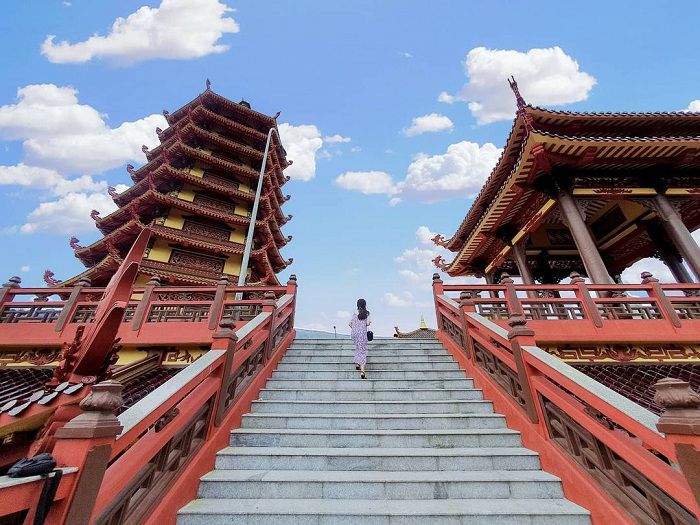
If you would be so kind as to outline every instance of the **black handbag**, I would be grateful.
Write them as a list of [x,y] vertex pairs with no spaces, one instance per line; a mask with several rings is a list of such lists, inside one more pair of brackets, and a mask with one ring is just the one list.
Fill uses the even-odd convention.
[[373,339],[373,332],[371,331],[367,331],[367,339],[368,341],[372,341]]
[[[46,478],[45,482],[36,507],[36,512],[34,518],[33,525],[43,525],[53,502],[57,489],[62,477],[62,470],[56,468],[57,463],[50,453],[40,453],[31,458],[24,458],[15,463],[8,471],[7,475],[12,478],[19,478],[39,475]],[[55,475],[49,476],[50,472]]]

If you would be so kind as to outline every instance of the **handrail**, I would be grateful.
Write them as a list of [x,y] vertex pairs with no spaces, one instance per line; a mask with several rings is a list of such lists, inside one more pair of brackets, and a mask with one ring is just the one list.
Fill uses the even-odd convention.
[[[435,277],[433,284],[439,338],[508,419],[510,425],[521,431],[526,445],[540,452],[554,472],[563,477],[566,496],[593,511],[594,523],[653,523],[696,524],[700,509],[689,480],[678,469],[677,464],[687,462],[687,457],[680,454],[676,440],[658,430],[659,417],[609,388],[599,383],[536,345],[539,340],[572,340],[581,331],[591,340],[605,342],[609,334],[630,338],[638,337],[646,322],[670,327],[662,335],[682,340],[692,333],[697,341],[700,325],[696,319],[680,319],[680,327],[671,323],[658,290],[700,290],[700,285],[660,285],[654,281],[632,286],[571,285],[527,286],[511,284],[499,285],[445,285]],[[590,297],[594,305],[629,305],[655,303],[664,314],[662,319],[601,320],[600,327],[593,325],[585,294],[588,289],[609,293],[611,288],[646,291],[650,297]],[[536,318],[527,305],[570,302],[580,301],[584,317],[576,320],[550,320]],[[566,290],[577,294],[572,298],[548,297],[520,297],[516,292],[546,289],[560,293]],[[480,305],[499,302],[506,311],[490,319],[479,313]],[[677,298],[679,303],[693,303],[700,300],[692,295]],[[478,293],[498,292],[499,297],[481,298]],[[619,323],[630,325],[629,331],[622,330]],[[695,459],[700,460],[700,447],[696,447]],[[451,296],[459,291],[459,303]],[[561,326],[591,328],[557,328]],[[510,331],[504,326],[507,318]]]

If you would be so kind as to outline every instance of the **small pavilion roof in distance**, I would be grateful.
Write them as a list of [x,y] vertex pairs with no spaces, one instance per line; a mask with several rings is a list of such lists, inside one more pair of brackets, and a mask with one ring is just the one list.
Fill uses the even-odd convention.
[[419,328],[410,332],[405,333],[400,331],[398,327],[395,327],[395,332],[394,337],[401,338],[420,338],[431,339],[435,338],[436,330],[428,328],[422,315],[421,317]]

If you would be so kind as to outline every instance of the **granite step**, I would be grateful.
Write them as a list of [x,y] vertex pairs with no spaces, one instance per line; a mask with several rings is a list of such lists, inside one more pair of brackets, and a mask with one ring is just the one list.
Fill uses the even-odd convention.
[[[368,371],[368,377],[375,379],[419,379],[426,380],[457,379],[466,378],[465,372],[459,369],[453,370],[419,371],[421,370],[399,370],[376,370]],[[359,377],[359,372],[355,370],[326,370],[306,369],[293,371],[279,370],[274,371],[272,375],[273,379],[314,379],[318,380],[327,379],[351,379]]]
[[326,414],[353,414],[360,418],[367,414],[409,414],[413,413],[430,414],[444,414],[493,413],[492,402],[481,400],[463,400],[393,401],[293,401],[259,400],[252,403],[252,411],[257,414],[273,413]]
[[483,398],[481,390],[464,388],[444,389],[404,389],[360,390],[324,389],[274,388],[267,388],[260,392],[260,400],[293,400],[316,401],[405,401],[446,400],[479,400]]

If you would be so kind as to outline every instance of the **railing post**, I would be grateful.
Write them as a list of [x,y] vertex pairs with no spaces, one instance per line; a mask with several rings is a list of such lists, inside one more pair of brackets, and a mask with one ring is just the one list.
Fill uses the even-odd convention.
[[648,294],[655,299],[666,317],[676,328],[680,328],[681,324],[680,320],[672,304],[664,292],[660,284],[658,279],[654,278],[650,272],[644,272],[641,274],[642,280],[642,284],[646,284],[651,285],[651,292]]
[[83,288],[91,286],[91,281],[87,278],[83,278],[74,285],[69,297],[65,302],[55,326],[55,331],[60,332],[64,329],[65,325],[69,323],[75,311],[76,306]]
[[238,339],[234,327],[236,323],[232,320],[222,320],[219,325],[220,329],[213,334],[212,350],[225,350],[226,354],[222,372],[220,385],[214,418],[214,424],[209,432],[214,432],[214,427],[218,427],[226,416],[227,406],[228,399],[233,397],[234,392],[230,392],[232,378],[233,372],[232,368]]
[[462,291],[460,294],[460,306],[461,326],[464,339],[463,342],[463,346],[468,359],[472,359],[473,354],[471,344],[471,339],[468,333],[468,328],[469,324],[466,319],[467,313],[477,311],[473,299],[473,295],[471,291]]
[[584,279],[581,275],[576,272],[571,272],[570,277],[570,283],[576,286],[575,295],[580,301],[588,319],[592,320],[596,328],[602,328],[603,325],[601,316],[596,305],[591,296]]
[[229,285],[229,279],[227,275],[222,275],[221,279],[218,281],[214,298],[209,315],[209,324],[208,326],[210,330],[214,330],[217,326],[221,317],[224,303],[226,296],[226,289]]
[[131,325],[132,331],[138,331],[142,326],[144,321],[148,315],[153,292],[155,287],[161,286],[160,278],[156,275],[153,275],[146,285],[141,299],[135,310]]
[[438,273],[434,273],[432,279],[433,294],[436,313],[436,318],[437,326],[439,331],[444,332],[444,328],[442,324],[439,308],[438,304],[437,297],[444,294],[444,289],[443,282],[440,278],[440,276]]
[[58,429],[55,434],[56,442],[52,453],[60,466],[78,467],[77,477],[72,491],[67,497],[52,508],[47,518],[46,525],[87,525],[90,521],[97,495],[107,468],[114,442],[122,427],[113,412],[124,404],[121,395],[123,385],[115,381],[104,381],[93,386],[90,393],[79,403],[83,412]]
[[524,316],[524,312],[516,291],[514,284],[514,280],[507,273],[503,273],[499,283],[503,284],[506,288],[505,296],[508,306],[509,316],[515,315]]
[[296,310],[297,282],[297,277],[295,274],[291,274],[287,283],[287,289],[286,293],[294,296],[292,308],[293,309],[290,315],[290,326],[293,331],[294,327],[294,323]]
[[277,313],[276,304],[276,297],[274,292],[268,291],[264,293],[264,299],[262,309],[263,312],[270,312],[269,325],[269,331],[265,345],[264,356],[265,362],[270,359],[273,348],[273,342],[276,318]]
[[525,409],[529,419],[534,424],[539,423],[539,418],[535,400],[535,392],[530,381],[529,371],[523,357],[522,346],[532,346],[535,344],[534,335],[534,331],[526,327],[526,320],[523,315],[511,314],[509,318],[508,323],[511,328],[507,335],[516,365],[518,377],[520,384],[525,405]]
[[656,391],[654,401],[665,409],[656,425],[658,430],[666,434],[666,438],[673,444],[679,466],[689,486],[697,504],[695,511],[696,517],[700,517],[700,395],[692,390],[688,382],[672,378],[665,378],[655,384]]
[[21,278],[18,276],[13,276],[7,281],[9,282],[4,283],[0,289],[0,308],[6,302],[8,301],[9,293],[11,289],[21,287]]

